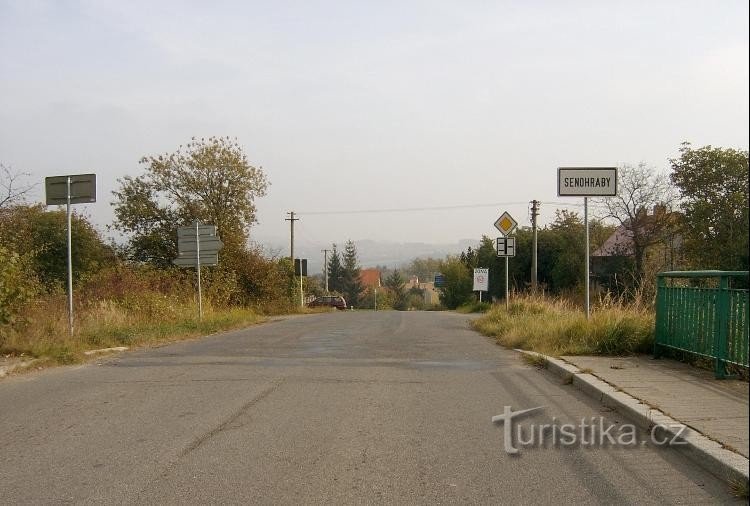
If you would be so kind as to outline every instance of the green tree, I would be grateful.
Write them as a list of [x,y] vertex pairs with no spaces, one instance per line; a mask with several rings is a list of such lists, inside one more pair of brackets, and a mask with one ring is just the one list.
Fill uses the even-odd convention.
[[472,290],[473,284],[473,277],[468,267],[460,258],[454,257],[449,257],[441,262],[440,271],[444,277],[444,285],[439,289],[440,293],[439,297],[442,304],[449,309],[454,309],[461,305],[472,302],[474,297]]
[[686,142],[681,146],[679,158],[670,160],[673,171],[671,178],[680,191],[682,199],[681,206],[684,216],[683,229],[685,253],[693,266],[700,269],[748,270],[748,237],[750,226],[748,207],[748,151],[719,148],[708,146],[696,149]]
[[497,256],[496,246],[496,242],[484,234],[481,239],[478,248],[469,247],[466,251],[461,253],[459,257],[472,275],[472,285],[473,283],[473,269],[478,268],[489,268],[488,291],[483,296],[483,300],[491,300],[492,297],[500,298],[504,298],[504,282],[505,264],[504,259]]
[[255,199],[266,195],[268,182],[262,169],[251,166],[238,141],[223,137],[193,138],[184,147],[180,146],[175,153],[143,157],[140,161],[147,171],[143,176],[120,178],[120,189],[114,192],[115,222],[114,227],[130,236],[130,255],[137,260],[168,266],[176,255],[176,227],[198,221],[216,225],[225,247],[222,255],[229,258],[235,253],[245,250],[250,226],[256,221]]
[[386,278],[384,283],[386,288],[390,291],[393,301],[393,308],[400,310],[406,309],[405,283],[404,279],[398,270],[393,270],[393,272]]
[[356,246],[350,239],[346,244],[343,256],[342,273],[342,283],[341,290],[346,300],[349,305],[357,305],[360,295],[363,290],[360,278],[360,267],[358,262]]
[[341,261],[341,257],[336,244],[333,244],[331,255],[328,261],[328,283],[330,292],[343,293],[343,267]]
[[[67,219],[65,210],[47,211],[43,205],[21,206],[8,207],[0,212],[0,241],[13,251],[21,255],[29,258],[28,266],[34,271],[28,274],[37,277],[41,283],[49,287],[63,285],[67,279]],[[74,282],[78,283],[104,267],[112,264],[116,259],[113,248],[104,243],[98,231],[85,217],[74,212],[71,219],[72,255]]]

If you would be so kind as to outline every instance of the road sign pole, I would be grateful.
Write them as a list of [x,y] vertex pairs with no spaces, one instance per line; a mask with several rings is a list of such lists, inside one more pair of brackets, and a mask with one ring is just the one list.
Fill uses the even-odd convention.
[[72,252],[71,211],[71,177],[67,176],[67,188],[66,192],[67,196],[67,208],[66,212],[67,224],[67,259],[68,281],[68,300],[69,332],[72,337],[74,329],[73,322],[74,322],[73,307],[72,266]]
[[300,262],[300,297],[301,307],[304,307],[304,302],[303,283],[302,269],[302,265]]
[[588,320],[590,316],[590,268],[589,264],[590,260],[589,255],[589,233],[588,210],[588,197],[584,197],[584,210],[585,232],[585,305],[586,320]]
[[509,259],[506,255],[505,260],[505,300],[506,312],[509,308],[509,275],[508,271],[509,267]]
[[199,320],[202,319],[202,301],[201,278],[200,253],[200,243],[199,222],[197,219],[195,225],[196,247],[196,262],[197,276],[198,298],[198,308]]

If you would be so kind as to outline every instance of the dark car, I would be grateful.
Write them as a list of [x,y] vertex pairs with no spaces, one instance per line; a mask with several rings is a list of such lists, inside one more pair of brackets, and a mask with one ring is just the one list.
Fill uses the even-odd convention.
[[334,307],[342,310],[347,308],[345,299],[341,296],[324,296],[316,298],[316,299],[307,305],[310,307]]

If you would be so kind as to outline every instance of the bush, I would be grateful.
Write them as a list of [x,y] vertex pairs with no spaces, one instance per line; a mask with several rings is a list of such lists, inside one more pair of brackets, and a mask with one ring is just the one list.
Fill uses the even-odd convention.
[[26,255],[20,255],[0,246],[0,324],[9,324],[14,322],[21,307],[38,293],[39,286],[30,264],[30,258]]

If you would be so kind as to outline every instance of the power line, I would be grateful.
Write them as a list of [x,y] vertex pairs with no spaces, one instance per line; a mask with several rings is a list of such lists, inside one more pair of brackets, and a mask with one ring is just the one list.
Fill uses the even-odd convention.
[[296,213],[299,215],[321,215],[344,214],[364,214],[387,213],[410,212],[436,211],[462,209],[503,206],[516,205],[526,205],[528,202],[502,202],[500,203],[474,204],[443,206],[422,207],[406,208],[371,209],[359,210],[340,210],[318,211],[304,211]]
[[[507,206],[528,205],[529,202],[505,202],[443,206],[418,207],[406,208],[365,209],[355,210],[337,210],[315,211],[305,211],[297,212],[296,215],[304,215],[308,216],[321,215],[346,215],[369,214],[399,213],[437,211],[494,207]],[[578,207],[583,207],[584,203],[557,201],[547,201],[538,203],[553,206]],[[590,206],[594,203],[589,203]]]

